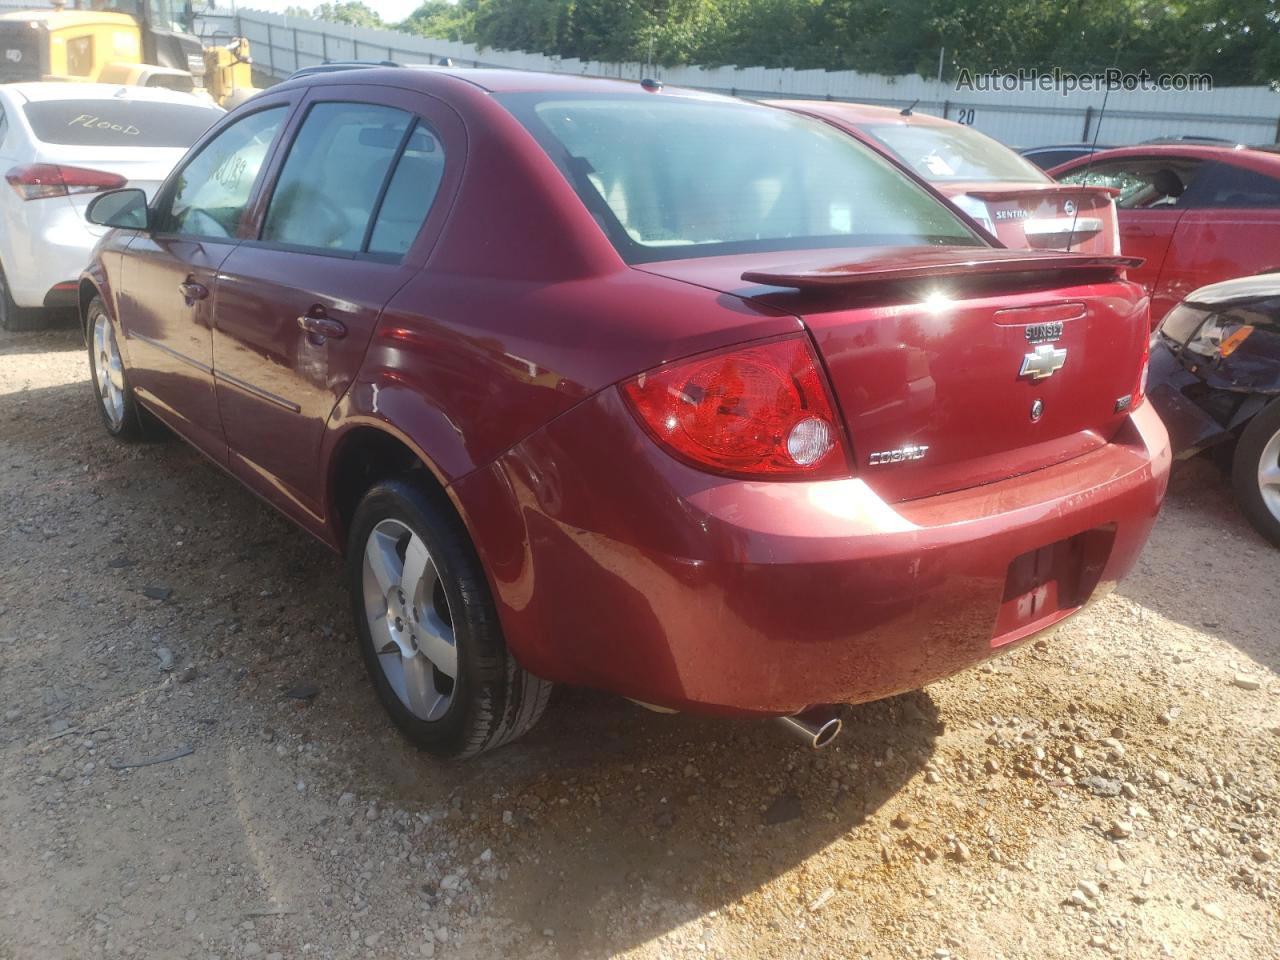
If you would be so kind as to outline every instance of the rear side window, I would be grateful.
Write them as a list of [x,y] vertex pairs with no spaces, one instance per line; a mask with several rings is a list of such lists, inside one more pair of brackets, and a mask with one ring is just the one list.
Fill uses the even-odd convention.
[[273,141],[286,115],[287,107],[279,106],[253,113],[233,123],[208,142],[180,172],[177,178],[164,229],[184,235],[213,239],[234,238],[258,175]]
[[501,98],[553,158],[625,260],[636,262],[779,250],[830,247],[944,245],[982,245],[982,241],[944,204],[867,146],[817,120],[776,109],[716,99],[609,94],[565,100],[542,94],[513,94]]
[[305,118],[280,173],[260,238],[269,242],[333,252],[358,253],[366,250],[397,255],[404,253],[422,225],[443,171],[443,153],[436,139],[406,111],[374,104],[332,102],[315,104]]
[[29,102],[22,107],[37,139],[49,143],[65,145],[188,148],[214,123],[224,115],[220,109],[200,105],[112,99],[108,100],[66,100]]
[[1280,180],[1252,170],[1225,163],[1217,163],[1207,168],[1197,180],[1195,190],[1189,198],[1191,205],[1198,207],[1233,208],[1280,208]]
[[409,250],[425,220],[443,177],[445,157],[441,142],[427,129],[420,125],[415,128],[396,167],[375,221],[368,246],[369,252],[400,257]]

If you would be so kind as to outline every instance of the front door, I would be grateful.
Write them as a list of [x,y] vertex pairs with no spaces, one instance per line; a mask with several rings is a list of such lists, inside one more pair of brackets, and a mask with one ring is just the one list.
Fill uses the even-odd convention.
[[458,122],[435,100],[405,91],[325,86],[311,94],[287,154],[275,165],[274,186],[259,206],[257,236],[238,247],[221,266],[214,343],[218,404],[227,438],[231,470],[299,520],[315,527],[325,516],[319,456],[325,426],[334,407],[357,374],[384,305],[420,267],[425,222],[446,171],[446,158],[455,161],[440,130]]
[[167,423],[213,457],[223,462],[226,450],[213,383],[212,324],[216,309],[216,272],[239,241],[239,228],[255,183],[287,113],[287,105],[276,105],[254,112],[214,135],[167,183],[156,203],[156,229],[132,239],[118,306],[131,360],[130,374],[139,397]]

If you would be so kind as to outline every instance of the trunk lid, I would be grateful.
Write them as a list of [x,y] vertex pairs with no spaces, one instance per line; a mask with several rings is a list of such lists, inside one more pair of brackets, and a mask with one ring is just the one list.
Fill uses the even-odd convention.
[[991,231],[1006,246],[1013,248],[1068,251],[1105,255],[1118,254],[1120,250],[1118,227],[1114,197],[1119,192],[1105,187],[1082,187],[1077,185],[1021,183],[934,183],[936,187]]
[[996,481],[1077,457],[1110,441],[1127,413],[1122,401],[1136,390],[1147,338],[1147,300],[1138,287],[1122,278],[1132,259],[980,248],[914,248],[721,257],[647,264],[640,269],[739,296],[800,317],[816,343],[847,426],[859,476],[888,501],[906,500]]

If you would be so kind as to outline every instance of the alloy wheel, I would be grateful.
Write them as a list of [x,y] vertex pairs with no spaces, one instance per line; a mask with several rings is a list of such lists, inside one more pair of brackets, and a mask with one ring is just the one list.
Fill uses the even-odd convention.
[[400,701],[415,717],[425,721],[437,721],[447,713],[453,697],[458,669],[457,649],[450,606],[437,567],[422,538],[401,521],[386,518],[373,527],[365,544],[362,582],[365,615],[378,661],[386,680]]
[[114,329],[106,313],[98,313],[94,326],[94,364],[100,400],[112,429],[117,430],[123,422],[125,411],[124,378],[122,361]]

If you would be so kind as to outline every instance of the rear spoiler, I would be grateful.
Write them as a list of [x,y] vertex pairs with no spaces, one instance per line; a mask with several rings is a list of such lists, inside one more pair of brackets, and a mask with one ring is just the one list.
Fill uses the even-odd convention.
[[812,267],[806,264],[793,267],[783,266],[770,269],[749,270],[740,275],[743,281],[801,289],[816,289],[832,287],[850,287],[889,282],[959,276],[991,275],[1036,272],[1119,270],[1135,268],[1143,265],[1143,258],[1123,256],[1100,256],[1064,253],[1027,253],[1022,255],[964,260],[946,260],[942,262],[899,265],[851,263]]
[[[1058,184],[1050,186],[1035,185],[1028,190],[1038,197],[1050,198],[1061,197],[1075,197],[1091,194],[1103,194],[1112,198],[1118,197],[1121,191],[1117,188],[1075,184]],[[994,201],[1007,200],[1017,194],[1009,191],[985,190],[964,190],[966,195],[985,201]]]

